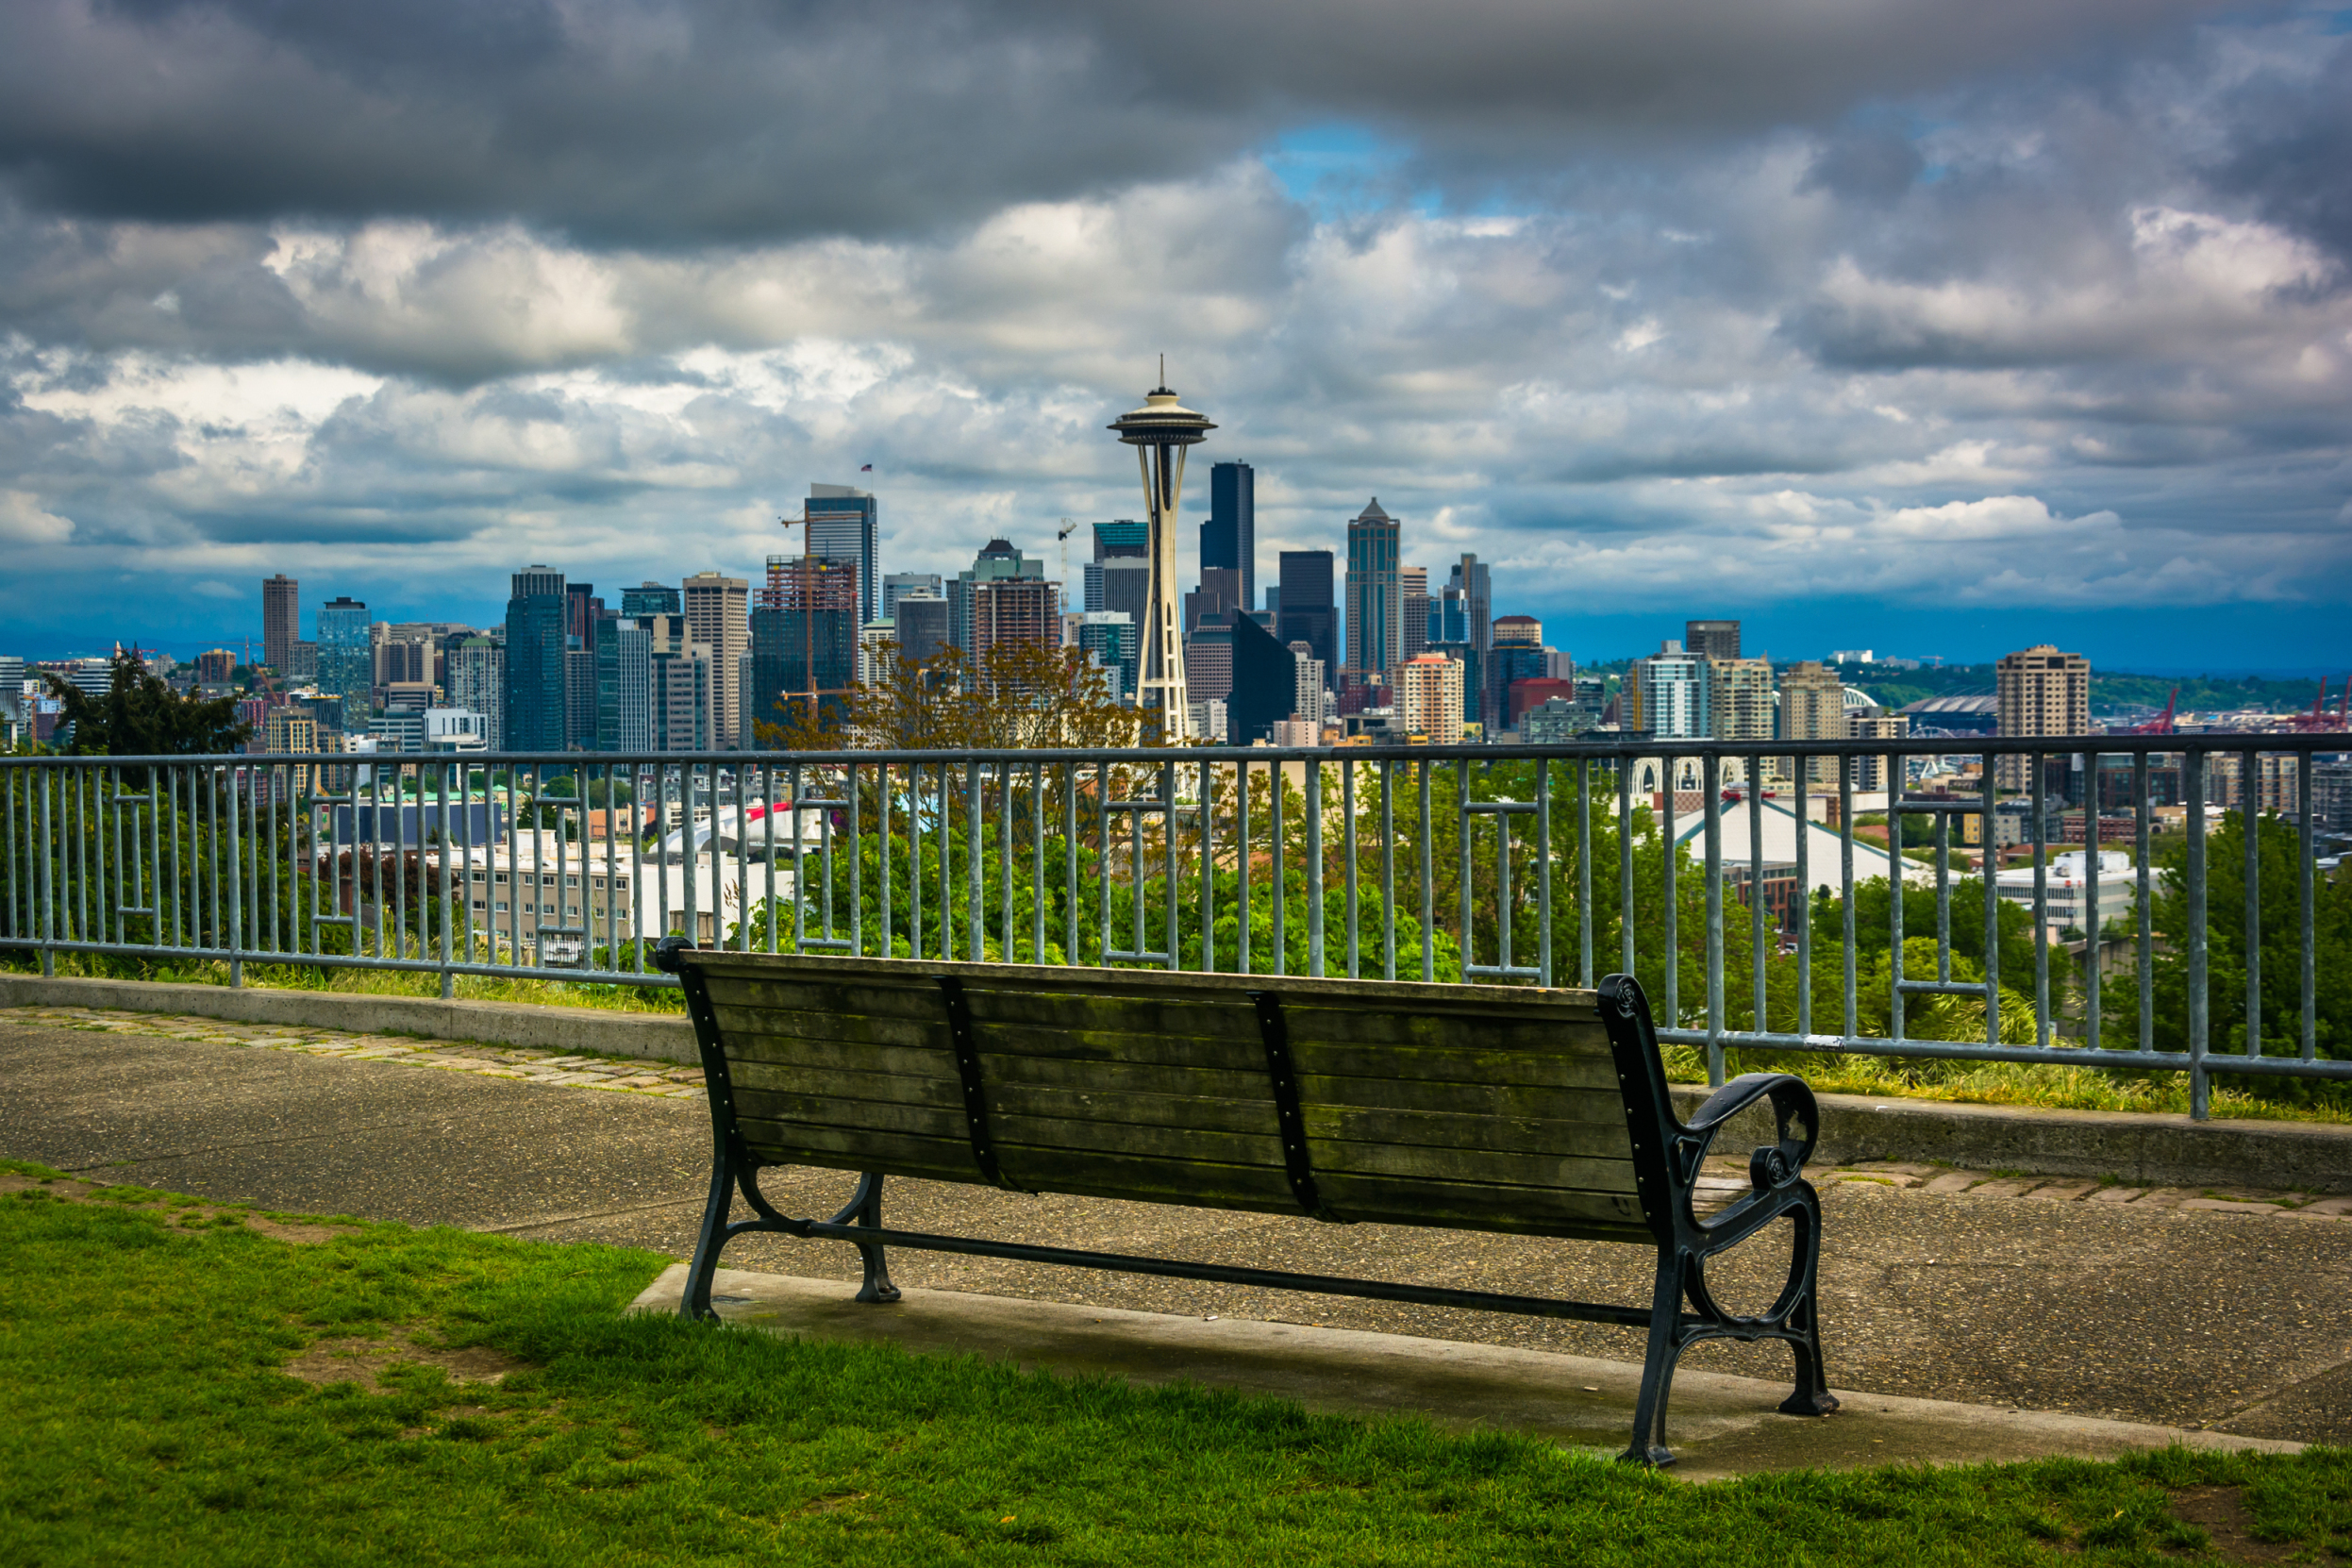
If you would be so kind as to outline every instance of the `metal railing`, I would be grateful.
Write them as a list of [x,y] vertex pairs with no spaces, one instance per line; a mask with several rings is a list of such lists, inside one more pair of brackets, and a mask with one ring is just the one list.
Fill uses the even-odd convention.
[[[2352,742],[2327,734],[1731,743],[1615,736],[1557,746],[684,755],[359,754],[0,759],[0,950],[121,955],[225,963],[234,985],[249,964],[346,966],[474,975],[668,986],[647,949],[665,933],[751,950],[1591,987],[1604,964],[1643,977],[1669,1042],[1702,1048],[1713,1082],[1734,1048],[2187,1072],[2193,1115],[2206,1116],[2214,1074],[2352,1079],[2352,1064],[2316,1050],[2314,767]],[[2215,933],[2244,983],[2243,1006],[2212,1009]],[[2265,943],[2294,921],[2300,974],[2264,976]],[[2210,919],[2216,877],[2244,899],[2243,924]],[[2292,855],[2294,892],[2264,884],[2264,848]],[[1989,842],[1996,851],[1969,909],[1959,877]],[[2079,868],[2050,859],[2077,840],[2092,859]],[[2213,846],[2234,839],[2238,864],[2216,866]],[[2031,865],[2000,873],[2002,848]]]

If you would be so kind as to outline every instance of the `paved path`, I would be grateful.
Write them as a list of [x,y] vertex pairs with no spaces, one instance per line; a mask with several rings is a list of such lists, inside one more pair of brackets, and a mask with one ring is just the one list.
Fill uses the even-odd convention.
[[[285,1209],[454,1224],[560,1240],[595,1240],[686,1254],[706,1180],[709,1132],[695,1072],[640,1062],[146,1015],[41,1009],[0,1010],[0,1155]],[[2153,1191],[1884,1164],[1822,1173],[1828,1236],[1823,1283],[1833,1381],[1851,1389],[2352,1444],[2352,1200],[2281,1193]],[[1062,1244],[1598,1298],[1646,1299],[1648,1260],[1635,1248],[1192,1210],[905,1181],[890,1188],[891,1223]],[[1639,1355],[1635,1335],[1605,1327],[904,1253],[892,1259],[901,1284],[1110,1307],[1376,1330],[1626,1359]],[[782,1275],[849,1279],[851,1253],[839,1245],[752,1236],[728,1251],[730,1266]],[[770,1172],[765,1189],[787,1211],[830,1210],[846,1188],[834,1172]],[[1716,1276],[1735,1307],[1776,1283],[1768,1249],[1751,1244]],[[1693,1353],[1693,1367],[1771,1378],[1782,1373],[1776,1351],[1711,1344]]]

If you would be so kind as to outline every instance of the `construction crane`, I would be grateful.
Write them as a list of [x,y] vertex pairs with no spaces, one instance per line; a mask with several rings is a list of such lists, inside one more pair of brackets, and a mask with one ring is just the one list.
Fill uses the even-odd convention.
[[2286,722],[2287,728],[2299,732],[2326,732],[2345,730],[2352,718],[2352,676],[2347,676],[2336,708],[2331,713],[2326,707],[2327,676],[2321,678],[2318,693],[2310,711],[2292,715]]
[[2176,733],[2175,715],[2178,688],[2174,688],[2169,695],[2166,707],[2159,715],[2143,724],[2127,728],[2125,733],[2137,735],[2166,736]]
[[1061,580],[1065,610],[1069,594],[1068,551],[1067,541],[1079,525],[1072,519],[1066,516],[1060,519],[1061,525],[1056,536],[1060,548],[1060,561]]

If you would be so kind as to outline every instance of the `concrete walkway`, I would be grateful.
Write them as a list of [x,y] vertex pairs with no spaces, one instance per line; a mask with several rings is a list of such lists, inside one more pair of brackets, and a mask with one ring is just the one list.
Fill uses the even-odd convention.
[[[1291,1399],[1322,1412],[1418,1416],[1457,1431],[1513,1431],[1614,1455],[1627,1447],[1640,1381],[1640,1366],[1585,1357],[1414,1336],[1221,1317],[1202,1318],[942,1291],[909,1290],[892,1307],[859,1306],[844,1283],[725,1270],[714,1280],[714,1303],[725,1320],[769,1332],[892,1343],[919,1352],[976,1354],[1065,1376],[1113,1376],[1149,1383],[1181,1381]],[[2057,1457],[2101,1459],[2164,1445],[2294,1451],[2298,1443],[2200,1430],[1837,1390],[1843,1408],[1827,1420],[1777,1414],[1789,1384],[1687,1370],[1675,1382],[1667,1419],[1676,1477],[1696,1481],[1763,1471],[1897,1463],[2000,1462]],[[632,1306],[638,1310],[676,1311],[687,1266],[667,1270]]]
[[[1882,1393],[2282,1439],[2352,1443],[2352,1226],[2334,1198],[2286,1209],[2261,1193],[2150,1193],[2110,1203],[2128,1190],[1881,1166],[1824,1181],[1827,1233],[1823,1286],[1832,1382]],[[689,1252],[707,1175],[709,1129],[697,1089],[611,1063],[492,1059],[501,1053],[211,1023],[169,1031],[170,1021],[25,1020],[0,1015],[0,1155],[286,1210],[357,1214]],[[1601,1299],[1645,1300],[1649,1260],[1633,1248],[1181,1209],[895,1181],[887,1194],[892,1224],[1036,1242]],[[1615,1328],[903,1253],[892,1266],[901,1286],[1204,1319],[1209,1315],[1627,1361],[1639,1357],[1639,1336]],[[842,1245],[754,1236],[729,1251],[729,1264],[782,1276],[852,1278],[854,1255]],[[835,1172],[770,1172],[767,1192],[788,1212],[830,1211],[847,1186]],[[1778,1351],[1714,1344],[1694,1352],[1687,1372],[1779,1378]],[[1735,1309],[1770,1290],[1776,1259],[1760,1244],[1717,1276]],[[272,1034],[276,1048],[259,1049],[244,1029]]]

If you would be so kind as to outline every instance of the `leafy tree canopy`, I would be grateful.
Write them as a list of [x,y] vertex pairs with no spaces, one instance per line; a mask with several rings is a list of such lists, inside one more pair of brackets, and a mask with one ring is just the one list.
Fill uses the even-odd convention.
[[118,652],[113,659],[108,691],[93,698],[52,673],[45,679],[51,694],[63,704],[63,719],[73,725],[71,754],[88,756],[160,756],[216,755],[239,750],[251,736],[250,726],[236,719],[234,699],[188,700],[149,672],[135,652]]

